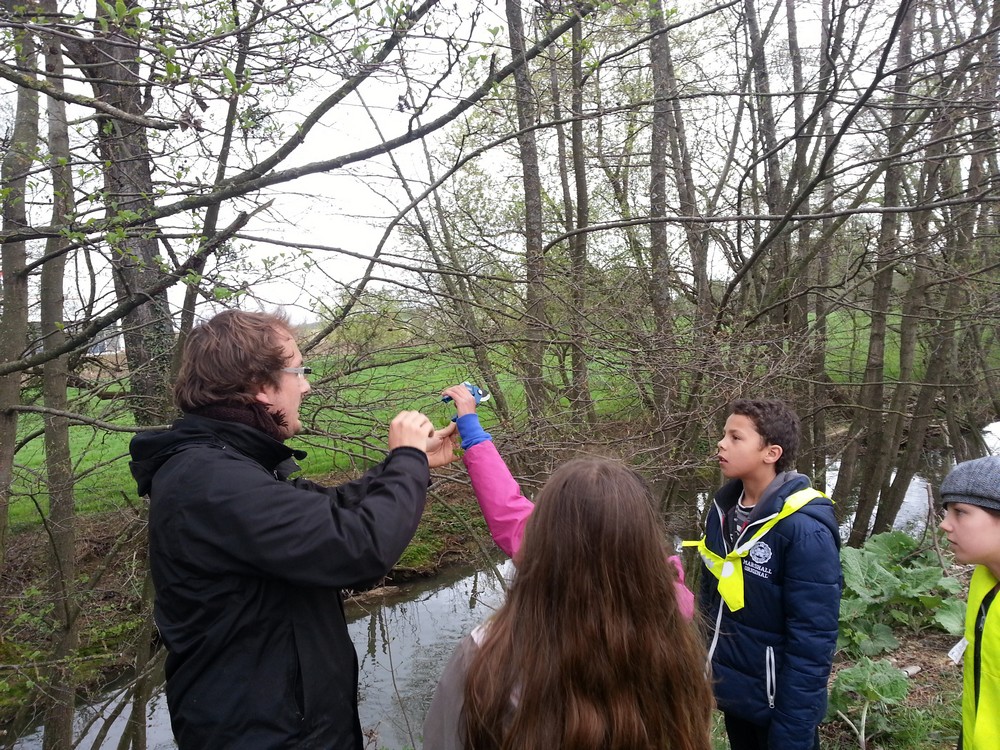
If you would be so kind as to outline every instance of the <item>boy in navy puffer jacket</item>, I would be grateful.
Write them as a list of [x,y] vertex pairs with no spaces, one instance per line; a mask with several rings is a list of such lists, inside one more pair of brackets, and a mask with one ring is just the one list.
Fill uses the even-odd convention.
[[699,607],[706,621],[717,704],[723,712],[732,750],[816,750],[819,746],[817,726],[825,714],[828,680],[836,645],[842,580],[839,557],[839,534],[830,499],[810,486],[809,478],[792,470],[799,439],[799,419],[786,405],[775,401],[743,400],[734,403],[718,448],[718,459],[727,483],[717,493],[707,519],[705,537],[697,544],[703,561]]

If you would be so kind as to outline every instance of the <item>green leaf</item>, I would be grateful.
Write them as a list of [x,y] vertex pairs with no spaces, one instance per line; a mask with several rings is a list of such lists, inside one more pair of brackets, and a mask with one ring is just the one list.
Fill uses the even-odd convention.
[[933,620],[948,633],[954,635],[959,635],[963,632],[966,606],[964,602],[960,600],[949,600],[936,610],[933,615]]
[[867,656],[874,656],[898,648],[900,644],[890,627],[882,623],[877,623],[864,633],[868,637],[864,640],[859,640],[859,651]]
[[905,533],[898,530],[872,536],[864,545],[865,550],[874,554],[880,559],[889,560],[897,560],[905,557],[917,549],[917,540]]
[[884,599],[890,591],[895,589],[898,583],[896,579],[879,561],[877,557],[866,550],[859,550],[851,548],[844,548],[841,553],[842,567],[846,586],[849,592],[868,602]]
[[236,78],[233,72],[227,66],[223,66],[222,70],[231,88],[235,93],[238,87]]
[[866,602],[859,598],[845,598],[841,600],[840,615],[840,619],[841,623],[849,623],[864,617],[868,610],[868,606]]
[[860,696],[869,701],[893,705],[901,703],[907,696],[909,689],[909,682],[905,674],[886,660],[873,661],[863,656],[855,666],[842,670],[838,673],[834,683],[836,689],[847,690]]

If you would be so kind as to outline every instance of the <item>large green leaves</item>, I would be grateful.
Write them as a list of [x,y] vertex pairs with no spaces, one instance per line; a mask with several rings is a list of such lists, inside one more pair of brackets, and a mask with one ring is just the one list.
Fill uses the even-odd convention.
[[933,553],[920,547],[915,539],[901,532],[891,532],[871,537],[862,548],[844,548],[841,555],[845,586],[841,609],[839,647],[854,656],[874,656],[896,648],[899,644],[892,631],[898,627],[916,633],[931,628],[954,634],[960,633],[963,625],[964,606],[961,596],[961,586],[955,578],[947,576]]

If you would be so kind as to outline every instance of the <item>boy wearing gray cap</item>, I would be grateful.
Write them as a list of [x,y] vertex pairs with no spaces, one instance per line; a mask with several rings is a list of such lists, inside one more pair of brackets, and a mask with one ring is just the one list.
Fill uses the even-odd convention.
[[1000,747],[1000,605],[993,606],[1000,584],[1000,456],[990,456],[960,463],[947,475],[941,486],[941,499],[946,512],[940,527],[946,534],[958,563],[977,565],[970,584],[964,638],[952,652],[956,661],[964,652],[962,727],[958,750],[995,750]]

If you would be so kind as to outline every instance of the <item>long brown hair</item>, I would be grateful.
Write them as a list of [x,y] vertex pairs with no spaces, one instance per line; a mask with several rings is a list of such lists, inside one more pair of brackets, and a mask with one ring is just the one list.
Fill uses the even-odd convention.
[[249,312],[237,310],[227,310],[194,327],[186,339],[182,361],[174,386],[174,402],[184,412],[221,403],[254,403],[256,393],[261,385],[279,386],[280,369],[286,366],[283,336],[292,337],[288,318],[282,313]]
[[462,722],[467,750],[708,750],[713,697],[705,672],[705,651],[700,637],[679,610],[674,590],[676,576],[664,546],[665,533],[646,483],[634,471],[615,461],[593,458],[572,460],[556,471],[542,489],[528,524],[508,598],[491,621],[484,640],[471,662],[466,679]]

